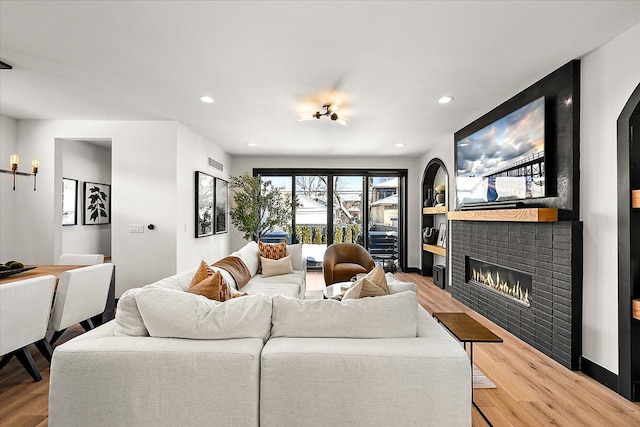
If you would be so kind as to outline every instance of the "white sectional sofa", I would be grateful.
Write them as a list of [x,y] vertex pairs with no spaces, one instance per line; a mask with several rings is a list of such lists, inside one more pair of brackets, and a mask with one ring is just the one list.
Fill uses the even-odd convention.
[[121,298],[115,320],[57,347],[51,365],[49,420],[50,426],[335,426],[471,426],[471,377],[469,360],[462,347],[418,304],[415,292],[406,291],[387,296],[344,301],[299,299],[278,295],[277,281],[268,283],[269,294],[250,295],[219,303],[185,292],[193,272],[185,272],[129,293]]

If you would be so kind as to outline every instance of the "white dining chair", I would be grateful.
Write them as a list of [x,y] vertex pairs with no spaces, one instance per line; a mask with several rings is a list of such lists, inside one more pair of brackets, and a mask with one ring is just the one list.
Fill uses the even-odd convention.
[[110,263],[101,264],[83,267],[63,272],[60,276],[53,304],[53,311],[49,323],[48,329],[55,332],[49,342],[53,345],[69,326],[79,323],[87,331],[95,328],[90,318],[103,312],[105,309],[114,266]]
[[0,364],[0,370],[15,356],[36,382],[43,379],[27,347],[34,342],[38,349],[50,363],[52,355],[52,349],[45,337],[48,323],[56,279],[52,274],[31,279],[27,279],[0,285],[0,353],[2,357]]
[[62,254],[59,258],[57,265],[91,265],[100,264],[104,262],[104,254]]

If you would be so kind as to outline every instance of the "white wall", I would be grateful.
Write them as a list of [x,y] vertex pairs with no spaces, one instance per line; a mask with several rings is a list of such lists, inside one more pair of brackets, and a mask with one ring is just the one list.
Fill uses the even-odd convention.
[[[0,262],[5,262],[13,259],[17,259],[15,251],[15,244],[16,240],[15,229],[15,213],[16,195],[18,191],[28,191],[32,184],[32,178],[18,177],[19,182],[16,183],[17,188],[15,192],[12,189],[13,176],[0,172]],[[10,156],[15,153],[19,154],[16,149],[17,133],[17,123],[14,119],[4,116],[0,116],[0,168],[7,170],[10,168]],[[30,172],[30,159],[21,156],[20,160],[22,165],[18,170]]]
[[583,335],[583,356],[614,373],[618,374],[618,349],[617,208],[616,174],[617,166],[617,119],[633,91],[640,81],[640,58],[638,47],[640,43],[640,24],[585,57],[582,61],[581,98],[581,203],[580,218],[584,222]]
[[78,141],[60,140],[62,171],[62,177],[78,180],[76,213],[77,217],[77,225],[62,226],[62,235],[61,239],[62,253],[100,253],[111,257],[111,224],[83,225],[83,217],[84,183],[89,182],[107,184],[111,185],[111,148],[96,145],[88,142]]
[[[176,272],[176,154],[177,126],[175,122],[72,121],[19,120],[17,130],[17,150],[27,159],[40,158],[40,172],[38,176],[38,191],[16,191],[16,239],[14,258],[33,264],[52,264],[62,251],[62,233],[60,201],[62,172],[60,152],[56,157],[56,139],[111,139],[112,146],[112,259],[116,266],[116,297],[129,288],[141,286]],[[157,227],[156,231],[136,234],[128,234],[128,224],[148,224],[153,222]]]
[[[176,225],[177,247],[177,270],[182,271],[197,266],[201,259],[211,263],[229,254],[230,233],[226,233],[194,239],[195,233],[195,171],[201,171],[218,178],[229,180],[229,170],[231,166],[231,158],[216,146],[184,126],[178,123],[177,134],[177,168],[176,172],[177,192],[177,221]],[[208,165],[208,156],[222,163],[224,171],[222,172]]]
[[[407,228],[408,232],[407,241],[408,254],[407,263],[408,267],[420,267],[421,223],[420,213],[421,205],[421,175],[423,170],[418,169],[414,157],[375,157],[369,158],[365,157],[351,158],[327,157],[300,158],[288,157],[274,158],[246,157],[233,157],[231,176],[237,176],[247,172],[251,173],[254,168],[305,168],[350,169],[408,169],[407,184]],[[246,243],[242,236],[235,228],[231,226],[231,250],[236,250]]]

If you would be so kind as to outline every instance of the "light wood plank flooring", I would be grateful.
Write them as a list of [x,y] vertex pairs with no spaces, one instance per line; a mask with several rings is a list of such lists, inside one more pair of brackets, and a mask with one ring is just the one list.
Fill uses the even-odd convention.
[[[579,372],[572,372],[452,298],[448,293],[432,284],[431,279],[414,273],[397,273],[397,277],[401,280],[417,283],[419,288],[419,301],[429,312],[438,311],[466,312],[504,339],[503,344],[474,344],[474,363],[497,385],[496,389],[474,390],[474,399],[494,426],[640,426],[640,404],[631,403],[595,381]],[[47,426],[49,369],[46,361],[32,345],[31,351],[44,379],[36,384],[15,358],[0,372],[0,427]],[[321,290],[325,286],[321,272],[308,272],[306,287],[310,290]],[[61,339],[61,343],[81,333],[81,326],[68,329]],[[487,426],[480,414],[474,408],[473,415],[473,426]]]

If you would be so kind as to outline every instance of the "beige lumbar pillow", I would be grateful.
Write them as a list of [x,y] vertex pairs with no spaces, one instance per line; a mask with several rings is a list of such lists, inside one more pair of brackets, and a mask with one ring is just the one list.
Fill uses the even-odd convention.
[[261,257],[262,273],[263,277],[267,277],[280,275],[293,273],[292,264],[290,255],[284,257],[277,260],[273,260],[268,258]]
[[355,299],[369,297],[389,295],[390,291],[387,282],[383,268],[381,266],[377,266],[363,278],[359,280],[343,295],[342,300]]

